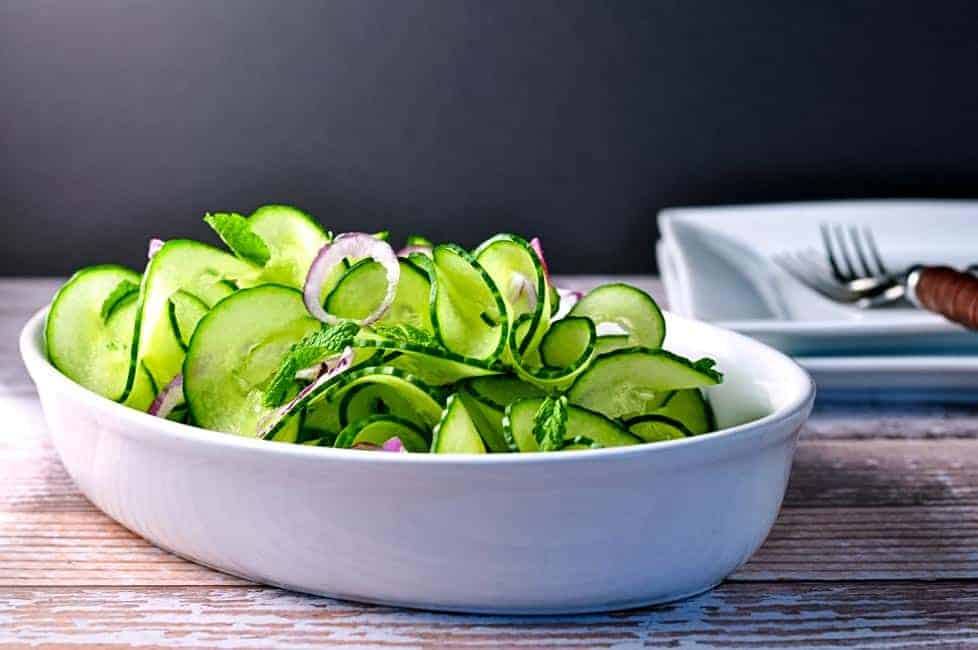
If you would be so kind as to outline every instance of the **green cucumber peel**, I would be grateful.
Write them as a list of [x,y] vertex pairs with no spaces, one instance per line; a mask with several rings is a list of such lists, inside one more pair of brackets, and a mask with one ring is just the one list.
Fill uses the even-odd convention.
[[116,309],[126,302],[131,297],[139,292],[139,284],[124,279],[120,281],[105,299],[102,304],[100,314],[103,322],[107,322]]

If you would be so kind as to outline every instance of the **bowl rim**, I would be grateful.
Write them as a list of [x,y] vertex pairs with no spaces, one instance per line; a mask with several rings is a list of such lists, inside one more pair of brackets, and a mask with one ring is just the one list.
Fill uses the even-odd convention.
[[[662,454],[703,445],[712,446],[722,443],[746,442],[763,435],[796,418],[800,426],[810,412],[815,396],[815,385],[809,373],[788,356],[765,344],[733,331],[663,310],[670,319],[696,323],[722,332],[739,343],[754,347],[775,358],[793,375],[791,382],[798,385],[797,394],[787,403],[766,416],[741,424],[692,437],[623,447],[583,450],[579,453],[557,454],[542,453],[532,454],[445,454],[359,453],[354,450],[296,444],[271,444],[267,441],[202,428],[161,418],[122,405],[83,387],[66,376],[50,363],[43,349],[43,327],[50,303],[33,314],[21,330],[19,341],[21,356],[33,380],[38,383],[38,374],[72,391],[96,409],[114,409],[116,415],[134,426],[125,433],[131,436],[163,436],[173,441],[205,445],[211,448],[228,448],[302,459],[320,458],[358,463],[407,463],[438,466],[527,465],[561,463],[590,462],[602,459],[626,459],[649,454]],[[792,435],[793,429],[784,431],[781,437]]]

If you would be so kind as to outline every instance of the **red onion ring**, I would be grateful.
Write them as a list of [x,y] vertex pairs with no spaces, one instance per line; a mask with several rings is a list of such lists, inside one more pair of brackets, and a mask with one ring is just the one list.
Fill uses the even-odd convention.
[[545,278],[548,284],[550,280],[548,264],[545,259],[541,243],[539,238],[535,237],[530,240],[529,245],[536,253],[542,265]]
[[325,311],[321,303],[321,296],[324,283],[331,269],[346,258],[357,259],[369,257],[381,264],[385,268],[388,285],[384,298],[375,310],[365,318],[352,322],[362,326],[371,324],[382,317],[393,302],[399,280],[400,267],[393,249],[385,242],[365,233],[344,233],[320,249],[310,267],[303,290],[304,302],[310,314],[319,320],[328,324],[336,324],[345,320],[332,315]]
[[583,293],[579,291],[555,288],[560,298],[559,309],[551,320],[559,320],[566,316],[574,305],[583,297]]
[[165,418],[178,406],[184,402],[183,387],[183,374],[177,374],[158,394],[147,411],[150,415]]
[[158,251],[162,248],[166,241],[158,238],[151,238],[149,242],[147,255],[148,259],[152,259]]
[[403,453],[408,453],[399,437],[393,437],[384,442],[382,447],[372,443],[364,442],[358,443],[352,446],[352,449],[371,451],[396,452]]
[[326,361],[319,365],[321,371],[318,377],[311,383],[300,390],[298,394],[285,404],[263,417],[259,424],[257,438],[265,439],[279,421],[290,414],[297,404],[307,396],[327,382],[351,367],[354,359],[353,347],[347,346],[339,356]]

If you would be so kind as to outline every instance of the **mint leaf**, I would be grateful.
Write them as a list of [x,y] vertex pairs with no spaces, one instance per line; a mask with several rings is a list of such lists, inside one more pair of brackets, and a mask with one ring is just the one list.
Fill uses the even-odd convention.
[[133,294],[139,292],[139,285],[127,280],[122,280],[107,297],[103,302],[100,313],[103,321],[107,321],[114,311],[120,306]]
[[548,395],[538,409],[534,417],[533,434],[539,446],[542,451],[555,451],[563,448],[568,412],[566,396],[553,397]]
[[252,232],[247,219],[236,213],[209,213],[205,215],[204,220],[218,235],[237,257],[254,263],[260,266],[264,266],[270,258],[270,251],[264,240],[256,234]]
[[372,328],[375,333],[382,338],[394,341],[410,343],[427,347],[441,347],[432,334],[415,326],[406,323],[393,325],[374,325]]
[[353,338],[360,328],[350,321],[331,326],[326,326],[307,335],[293,345],[280,364],[266,388],[263,403],[269,407],[278,407],[286,401],[290,388],[294,385],[296,373],[340,352],[353,342]]

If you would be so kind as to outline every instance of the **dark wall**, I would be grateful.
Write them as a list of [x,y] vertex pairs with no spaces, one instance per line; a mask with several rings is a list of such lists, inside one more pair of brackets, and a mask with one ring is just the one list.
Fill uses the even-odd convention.
[[335,231],[391,228],[398,237],[413,231],[470,245],[496,230],[542,234],[552,265],[562,272],[651,271],[656,212],[667,205],[860,196],[975,196],[978,186],[978,3],[930,1],[854,2],[435,0],[97,2],[72,0],[0,0],[0,274],[63,273],[82,265],[113,260],[141,266],[148,236],[211,237],[199,220],[205,210],[249,211],[262,202],[288,202],[304,207]]

